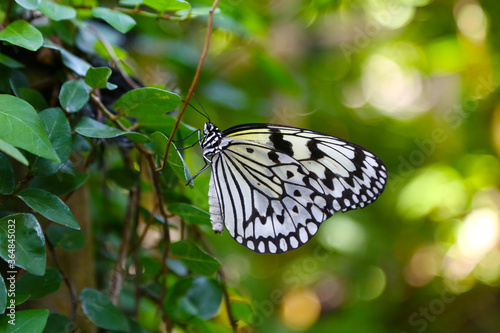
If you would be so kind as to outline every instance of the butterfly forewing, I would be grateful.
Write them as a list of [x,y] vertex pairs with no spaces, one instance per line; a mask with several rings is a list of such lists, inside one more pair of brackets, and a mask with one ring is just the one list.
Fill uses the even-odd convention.
[[285,126],[266,124],[247,124],[230,128],[223,132],[215,153],[212,146],[204,148],[212,154],[212,172],[209,193],[211,215],[215,231],[222,231],[221,220],[233,238],[250,249],[260,253],[280,253],[294,249],[306,243],[317,231],[322,222],[336,212],[362,207],[375,200],[383,190],[387,179],[386,168],[379,158],[362,147],[336,137],[313,131]]

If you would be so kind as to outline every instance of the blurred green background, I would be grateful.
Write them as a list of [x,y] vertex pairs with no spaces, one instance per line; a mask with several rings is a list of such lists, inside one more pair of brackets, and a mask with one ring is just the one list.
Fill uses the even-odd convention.
[[[336,215],[324,222],[316,237],[300,249],[281,255],[258,255],[238,245],[227,234],[210,236],[216,257],[221,260],[229,285],[238,289],[244,299],[253,300],[256,311],[256,323],[242,332],[498,332],[500,328],[500,278],[498,160],[500,141],[498,94],[498,49],[500,45],[500,3],[496,1],[405,0],[401,1],[368,0],[364,1],[250,1],[230,0],[220,2],[221,14],[216,15],[210,51],[195,93],[215,124],[222,129],[247,122],[268,122],[304,127],[348,139],[373,151],[385,162],[389,171],[389,183],[381,197],[365,209]],[[145,84],[186,89],[191,81],[204,39],[204,22],[181,24],[161,21],[161,30],[153,29],[138,34],[130,45],[130,51]],[[205,119],[189,108],[182,121],[200,129]],[[187,152],[188,164],[194,172],[202,167],[201,150]],[[194,182],[201,193],[206,192],[209,174],[205,172]],[[208,209],[206,197],[186,190],[198,206]]]
[[[232,301],[239,317],[239,332],[345,332],[368,333],[500,332],[500,194],[499,189],[500,111],[498,92],[500,33],[500,2],[467,0],[335,0],[285,0],[265,1],[221,0],[216,13],[210,48],[194,93],[212,120],[220,129],[251,122],[269,122],[306,128],[338,136],[370,149],[384,161],[390,174],[386,189],[377,201],[364,209],[338,214],[324,222],[317,235],[302,248],[280,255],[259,255],[236,243],[227,232],[217,236],[208,228],[201,228],[215,257],[221,261]],[[137,15],[122,7],[138,24],[126,35],[93,20],[93,27],[112,44],[127,70],[147,86],[164,88],[185,97],[191,84],[205,39],[207,14],[180,22]],[[125,158],[112,148],[101,155],[101,141],[93,140],[98,151],[95,164],[90,166],[91,216],[96,260],[88,266],[96,268],[97,288],[107,289],[120,241],[129,193],[115,179],[135,181],[138,162],[121,174]],[[109,54],[82,25],[91,19],[90,6],[116,6],[118,2],[66,0],[59,2],[78,9],[77,20],[53,22],[43,32],[83,57],[96,54],[109,60]],[[209,170],[196,177],[194,188],[186,187],[172,176],[164,194],[167,203],[190,202],[207,211]],[[152,279],[149,266],[159,269],[163,232],[158,225],[150,227],[140,250],[148,284]],[[141,300],[138,322],[152,331],[161,327],[154,303],[145,297]],[[198,147],[182,152],[193,174],[203,167],[202,150]],[[202,128],[206,119],[189,107],[181,120],[193,128]],[[224,305],[209,327],[215,332],[230,331]],[[131,267],[126,278],[122,303],[132,304],[135,272]],[[142,208],[154,207],[152,184],[143,181]],[[172,243],[186,236],[177,229],[171,228]],[[211,1],[190,2],[193,7],[212,6]],[[174,284],[177,272],[171,267],[167,283]],[[126,7],[142,1],[124,0],[117,5]],[[251,303],[255,312],[252,317],[243,306]],[[141,234],[146,221],[143,217],[136,233]],[[68,79],[68,71],[56,74],[62,80]],[[201,244],[198,233],[187,234]],[[24,12],[16,5],[13,16]],[[31,22],[36,25],[36,16],[30,16]],[[191,105],[201,108],[193,98]]]

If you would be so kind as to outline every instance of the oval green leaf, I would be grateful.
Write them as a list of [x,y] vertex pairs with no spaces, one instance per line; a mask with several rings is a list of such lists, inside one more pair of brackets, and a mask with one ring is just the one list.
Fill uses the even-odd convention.
[[[34,215],[30,214],[13,214],[0,219],[0,257],[10,263],[11,257],[14,256],[14,260],[13,265],[22,268],[35,275],[43,275],[45,272],[46,261],[45,242],[42,229]],[[15,239],[9,238],[9,230],[15,230]],[[14,249],[9,252],[8,244],[14,244]],[[14,228],[8,227],[13,224]]]
[[77,173],[73,175],[66,173],[60,173],[46,177],[35,177],[30,183],[30,188],[40,188],[59,196],[70,192],[80,187],[85,183],[89,176],[87,173]]
[[40,3],[40,0],[16,0],[14,1],[22,7],[28,10],[36,10]]
[[62,200],[52,193],[39,189],[25,189],[16,195],[21,199],[31,208],[39,213],[43,216],[52,221],[66,226],[75,229],[79,230],[80,228],[77,221],[74,218],[69,208]]
[[40,31],[33,26],[27,22],[23,20],[16,20],[8,25],[4,30],[0,31],[0,40],[6,41],[10,43],[24,48],[32,51],[36,51],[42,46],[43,42],[43,37]]
[[82,117],[79,122],[75,127],[74,130],[78,133],[82,135],[87,137],[98,138],[111,138],[119,136],[125,134],[126,132],[113,127],[108,126],[100,122],[95,120],[88,117]]
[[30,310],[16,311],[16,316],[15,325],[7,325],[6,333],[42,333],[47,322],[49,314],[49,309],[36,309]]
[[0,194],[7,195],[12,194],[15,184],[14,173],[11,165],[6,155],[0,152]]
[[[187,181],[191,178],[191,174],[189,169],[182,156],[173,143],[171,143],[171,148],[169,149],[167,161],[168,165],[172,168],[173,173],[182,181]],[[164,154],[166,150],[166,146],[168,139],[163,133],[159,132],[155,132],[150,136],[153,143],[155,152],[159,159],[163,159]]]
[[143,3],[148,6],[153,8],[160,12],[169,11],[174,11],[186,9],[188,9],[192,6],[189,3],[183,0],[144,0]]
[[17,149],[13,146],[0,139],[0,151],[4,152],[8,155],[12,157],[21,163],[27,166],[29,163],[25,156]]
[[[36,155],[47,158],[60,164],[60,160],[50,141],[41,121],[37,113],[30,104],[16,97],[9,95],[0,95],[0,104],[2,107],[0,110],[0,139],[11,145],[25,150]],[[2,149],[5,153],[10,153]]]
[[47,236],[51,243],[55,246],[59,246],[64,249],[69,251],[78,250],[82,249],[85,244],[85,235],[82,230],[77,230],[53,224],[51,224],[47,229]]
[[107,82],[112,73],[111,69],[107,67],[99,67],[95,68],[91,67],[92,68],[89,68],[85,76],[85,83],[91,87],[94,88],[102,89],[107,88]]
[[76,17],[76,10],[71,7],[59,4],[55,2],[47,0],[42,0],[38,8],[38,10],[48,17],[52,20],[55,21],[67,20],[72,19]]
[[222,289],[219,283],[216,279],[203,276],[197,276],[194,280],[186,295],[190,302],[197,310],[196,315],[202,319],[207,320],[214,317],[219,310],[222,299]]
[[134,19],[126,14],[108,8],[100,7],[93,7],[92,10],[92,14],[95,18],[99,18],[105,21],[118,31],[122,33],[126,33],[136,25],[136,23]]
[[200,249],[198,246],[191,242],[187,241],[177,241],[179,242],[172,243],[170,249],[172,255],[177,258],[181,260],[193,273],[201,275],[210,276],[214,274],[218,271],[220,267],[220,263],[219,261]]
[[176,215],[180,217],[187,222],[192,224],[209,225],[211,224],[210,219],[210,215],[209,213],[198,208],[192,205],[184,203],[175,203],[168,205],[168,209],[171,213]]
[[110,299],[105,294],[93,289],[84,289],[81,293],[79,298],[82,304],[82,309],[86,316],[98,327],[105,329],[120,331],[129,331],[130,329],[126,316],[111,303]]
[[2,64],[8,67],[13,68],[23,68],[24,66],[23,64],[3,54],[0,54],[0,64]]
[[24,274],[16,280],[16,293],[23,294],[29,294],[31,299],[39,299],[49,294],[56,292],[61,287],[62,278],[60,274],[56,269],[48,266],[43,276],[39,276],[28,273]]
[[59,94],[59,100],[62,107],[68,112],[77,112],[87,104],[89,99],[89,94],[87,90],[84,82],[80,80],[73,80],[71,81],[67,81],[62,85],[61,90]]
[[140,118],[141,116],[154,115],[161,115],[176,108],[180,102],[180,98],[178,95],[168,91],[157,88],[149,87],[140,88],[129,91],[121,96],[114,104],[114,109],[118,112],[126,116]]
[[40,118],[52,144],[62,163],[56,163],[38,156],[33,159],[30,159],[31,169],[32,173],[37,176],[48,176],[54,174],[61,169],[62,165],[68,161],[71,151],[72,138],[71,135],[71,129],[68,121],[63,112],[60,108],[49,108],[39,113]]
[[65,315],[58,313],[51,313],[48,318],[47,323],[44,329],[43,333],[68,333],[70,332],[69,327],[71,327],[71,324],[69,320]]
[[0,314],[3,314],[5,311],[7,304],[7,289],[4,280],[2,276],[0,276]]

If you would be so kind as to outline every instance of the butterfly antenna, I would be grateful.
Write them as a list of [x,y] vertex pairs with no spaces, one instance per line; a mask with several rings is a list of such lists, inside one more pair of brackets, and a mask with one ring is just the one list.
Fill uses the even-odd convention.
[[211,122],[209,115],[197,97],[193,91],[193,95],[196,100],[200,106],[209,122]]
[[204,117],[207,118],[207,119],[210,123],[210,119],[206,113],[206,112],[204,113],[200,111],[190,103],[187,104],[191,107],[197,112]]

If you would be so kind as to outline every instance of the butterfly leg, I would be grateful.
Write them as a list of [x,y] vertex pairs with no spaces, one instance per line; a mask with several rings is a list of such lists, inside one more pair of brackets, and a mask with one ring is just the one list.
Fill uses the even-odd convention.
[[187,186],[192,184],[194,179],[200,174],[204,171],[211,166],[212,162],[211,159],[208,158],[206,153],[203,154],[205,165],[202,169],[189,179],[186,185]]
[[198,140],[193,144],[187,147],[177,148],[177,150],[184,150],[193,147],[201,142],[201,130],[199,129],[197,129],[190,134],[184,138],[177,140],[173,140],[173,142],[179,142],[185,140],[190,137],[194,134],[197,133],[198,135]]

